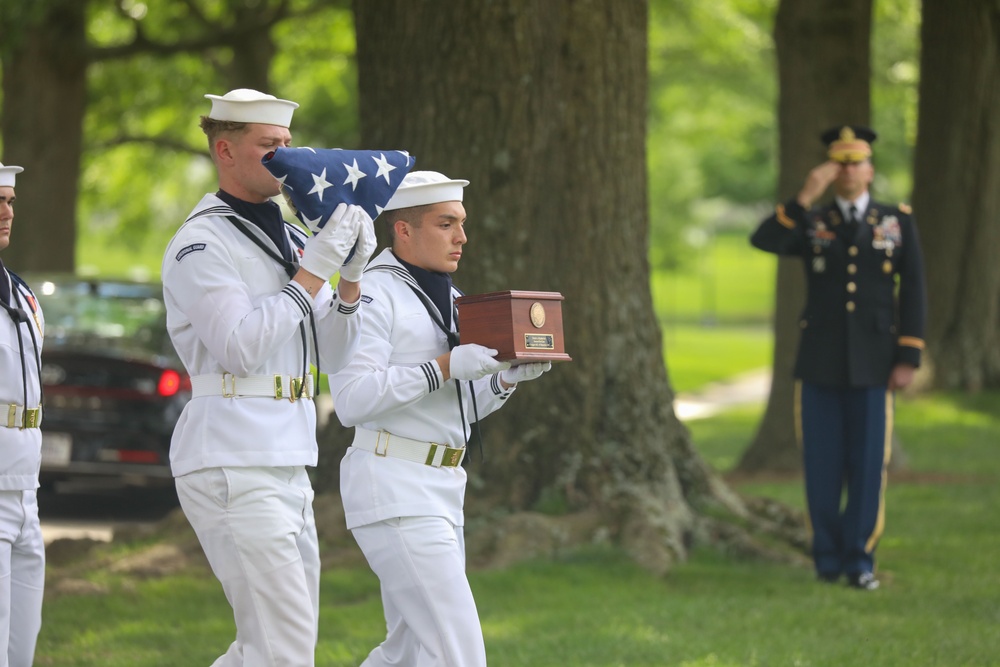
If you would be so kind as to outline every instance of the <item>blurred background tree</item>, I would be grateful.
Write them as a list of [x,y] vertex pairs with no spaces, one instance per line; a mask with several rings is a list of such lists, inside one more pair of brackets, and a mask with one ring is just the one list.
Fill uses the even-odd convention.
[[[0,0],[7,23],[0,54],[4,64],[4,151],[53,178],[25,180],[22,208],[37,195],[47,230],[38,259],[26,254],[25,266],[72,270],[75,261],[85,273],[130,270],[100,258],[121,248],[141,271],[155,277],[159,267],[146,258],[187,212],[190,194],[211,188],[212,170],[195,117],[203,111],[203,93],[243,86],[264,88],[302,104],[296,116],[295,140],[298,145],[356,146],[359,139],[353,17],[347,0],[161,0],[154,5],[133,0]],[[723,0],[707,4],[682,0],[652,0],[650,8],[648,167],[651,241],[649,253],[654,269],[691,269],[718,233],[747,232],[772,202],[777,165],[776,83],[772,29],[777,0]],[[915,128],[918,5],[914,0],[881,0],[876,2],[872,78],[875,124],[881,129],[878,188],[887,199],[907,199]],[[54,60],[62,56],[61,86],[72,87],[73,94],[51,94],[40,77],[38,61]],[[79,165],[72,165],[74,139],[52,139],[72,131],[81,113]],[[53,115],[51,132],[41,132],[47,113]],[[79,173],[79,197],[74,196],[72,173]],[[57,35],[62,46],[55,50],[47,40]],[[49,197],[55,181],[62,197]],[[80,244],[72,243],[74,229],[81,234]]]

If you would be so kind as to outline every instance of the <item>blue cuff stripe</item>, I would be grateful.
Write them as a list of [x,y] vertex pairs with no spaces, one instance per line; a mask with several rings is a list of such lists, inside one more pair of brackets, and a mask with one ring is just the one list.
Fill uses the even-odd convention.
[[361,303],[360,298],[356,303],[352,304],[346,304],[342,302],[339,302],[337,308],[338,312],[346,315],[350,315],[355,313],[358,309]]
[[423,371],[428,382],[429,391],[433,392],[440,387],[440,382],[436,371],[432,362],[426,362],[420,366],[421,370]]
[[286,285],[282,290],[282,292],[289,296],[299,307],[303,315],[307,315],[312,311],[311,306],[305,298],[300,292],[290,285]]

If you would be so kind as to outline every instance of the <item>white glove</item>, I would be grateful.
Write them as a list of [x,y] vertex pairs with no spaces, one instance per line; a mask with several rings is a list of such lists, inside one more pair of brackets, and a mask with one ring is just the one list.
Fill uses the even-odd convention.
[[376,240],[373,222],[368,214],[360,207],[350,207],[357,208],[357,214],[360,219],[359,224],[359,233],[357,238],[353,255],[349,255],[348,258],[340,269],[340,278],[347,281],[360,282],[364,270],[376,246]]
[[517,365],[500,373],[500,378],[505,384],[512,385],[522,381],[528,381],[536,379],[552,368],[551,362],[534,362]]
[[356,213],[361,208],[340,203],[336,208],[324,227],[316,234],[307,240],[300,263],[301,268],[324,280],[328,280],[340,269],[358,237],[361,218]]
[[450,351],[450,376],[458,380],[472,381],[510,368],[510,363],[499,361],[494,358],[498,351],[478,344],[470,343],[457,346]]

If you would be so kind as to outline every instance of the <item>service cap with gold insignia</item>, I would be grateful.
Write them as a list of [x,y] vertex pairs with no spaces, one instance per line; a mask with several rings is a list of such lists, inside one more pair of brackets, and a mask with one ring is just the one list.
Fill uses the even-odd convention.
[[858,125],[845,125],[831,128],[820,134],[821,141],[828,146],[828,156],[831,160],[842,163],[859,162],[866,160],[872,155],[871,144],[877,139],[877,134],[870,128]]

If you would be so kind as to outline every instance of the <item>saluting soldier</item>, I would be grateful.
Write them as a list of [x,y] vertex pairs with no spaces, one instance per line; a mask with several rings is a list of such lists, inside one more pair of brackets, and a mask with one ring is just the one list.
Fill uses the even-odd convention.
[[[7,269],[0,260],[0,339],[0,489],[0,663],[12,667],[28,667],[32,666],[37,637],[40,631],[45,569],[44,543],[39,520],[36,494],[41,457],[42,388],[40,379],[42,342],[44,319],[36,298],[26,283]],[[14,216],[15,178],[24,168],[0,165],[0,252],[9,247]]]
[[[246,88],[211,98],[211,113],[200,120],[219,178],[219,191],[205,195],[167,246],[162,269],[169,335],[192,380],[192,397],[179,419],[171,440],[170,461],[181,505],[233,609],[238,636],[215,667],[294,665],[313,666],[318,627],[320,558],[312,505],[313,491],[305,468],[317,464],[315,380],[309,371],[311,363],[334,372],[351,359],[359,333],[360,273],[375,246],[373,223],[360,206],[339,205],[319,232],[310,237],[283,220],[279,207],[270,199],[279,194],[279,182],[260,162],[265,155],[291,142],[289,127],[296,104]],[[335,293],[328,282],[338,270],[341,276]],[[357,243],[353,261],[347,257]]]
[[[827,147],[829,160],[811,170],[798,196],[776,208],[751,236],[751,243],[760,249],[781,255],[802,257],[807,285],[806,305],[800,320],[801,336],[795,365],[797,414],[802,445],[808,510],[813,532],[812,555],[819,580],[834,583],[846,574],[849,586],[870,591],[880,586],[875,574],[875,549],[883,531],[886,472],[891,452],[894,391],[910,385],[924,349],[925,285],[922,255],[916,226],[908,205],[893,206],[873,201],[868,191],[875,172],[870,158],[876,133],[865,126],[839,126],[820,135]],[[835,193],[834,202],[816,207],[812,206],[832,184]],[[841,496],[846,487],[847,503],[841,511]]]

